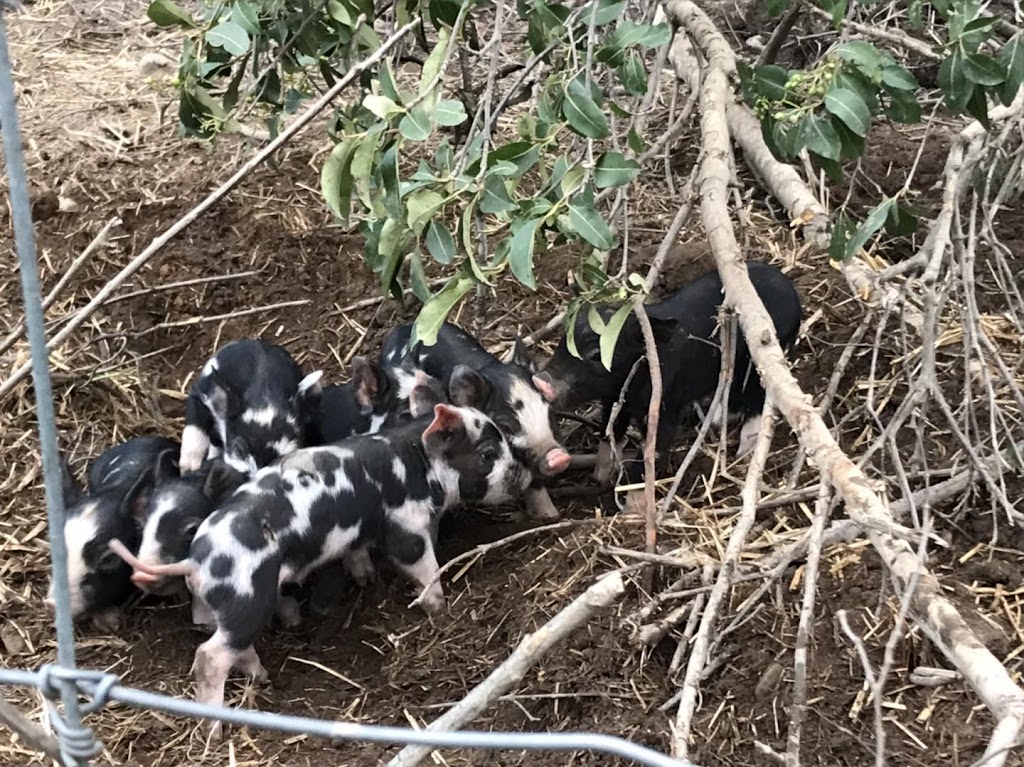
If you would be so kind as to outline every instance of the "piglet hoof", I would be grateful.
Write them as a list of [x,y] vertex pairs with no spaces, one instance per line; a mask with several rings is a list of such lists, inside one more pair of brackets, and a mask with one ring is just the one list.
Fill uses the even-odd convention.
[[541,488],[534,490],[529,490],[526,494],[526,510],[527,514],[531,519],[539,521],[551,521],[560,519],[560,514],[558,510],[554,505],[546,489]]
[[122,621],[122,614],[120,608],[114,607],[101,611],[92,617],[92,623],[97,629],[111,633],[117,633],[121,627]]
[[368,551],[361,550],[345,558],[344,563],[346,569],[353,580],[361,588],[365,588],[376,581],[376,571],[372,560]]
[[599,446],[596,461],[594,468],[593,475],[595,482],[601,486],[609,486],[613,483],[616,470],[615,457],[611,445],[608,441],[602,441]]
[[444,611],[445,603],[442,590],[438,584],[434,584],[420,599],[419,604],[427,615],[432,616],[436,616]]
[[635,515],[643,518],[646,514],[645,496],[643,491],[634,490],[626,493],[624,503],[623,513]]
[[758,415],[744,422],[740,432],[739,445],[736,452],[736,458],[740,458],[752,451],[756,443],[761,427],[762,416]]
[[223,740],[223,723],[218,720],[214,720],[208,725],[206,743],[217,744]]
[[300,625],[301,621],[301,614],[297,600],[294,597],[286,596],[281,597],[277,607],[277,614],[284,626],[288,628],[294,628]]
[[215,627],[216,623],[215,617],[210,607],[203,600],[198,597],[193,597],[192,606],[192,620],[194,625],[211,628]]

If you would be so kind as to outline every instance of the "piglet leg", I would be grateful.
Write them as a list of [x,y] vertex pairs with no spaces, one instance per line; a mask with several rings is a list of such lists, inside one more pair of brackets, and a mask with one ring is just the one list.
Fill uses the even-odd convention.
[[343,557],[343,563],[346,569],[353,579],[361,588],[365,588],[376,579],[376,573],[368,547],[362,547],[348,551]]
[[194,594],[192,600],[192,620],[194,625],[212,627],[216,625],[215,615],[209,605],[197,594]]
[[276,614],[286,628],[294,628],[301,624],[301,611],[297,599],[292,596],[285,596],[283,595],[279,597],[276,609]]
[[426,531],[416,532],[397,526],[389,530],[387,544],[389,555],[401,571],[417,584],[420,590],[427,589],[420,602],[427,614],[434,614],[440,611],[444,605],[443,588],[434,578],[439,569],[430,535]]
[[[214,706],[223,707],[225,698],[225,687],[228,675],[239,655],[229,647],[225,636],[218,630],[212,637],[197,648],[192,668],[196,681],[196,702]],[[218,720],[212,720],[209,733],[211,741],[220,741],[222,734],[222,723]]]
[[612,483],[616,468],[615,453],[609,440],[602,440],[599,444],[596,464],[594,468],[593,477],[598,484],[604,486]]
[[526,511],[528,516],[532,519],[540,521],[548,521],[560,519],[560,513],[553,503],[547,491],[543,486],[529,488],[525,493]]
[[253,679],[258,682],[265,682],[269,680],[269,673],[262,664],[254,648],[250,646],[239,655],[235,665],[244,673]]

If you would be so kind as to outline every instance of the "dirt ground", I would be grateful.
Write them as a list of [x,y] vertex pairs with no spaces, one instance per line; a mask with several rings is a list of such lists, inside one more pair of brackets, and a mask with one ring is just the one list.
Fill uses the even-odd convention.
[[[326,139],[319,123],[174,241],[119,292],[136,294],[107,306],[53,358],[61,444],[79,466],[115,441],[140,433],[179,434],[185,391],[195,370],[221,343],[256,334],[289,347],[307,370],[322,366],[329,380],[343,380],[353,354],[374,354],[386,330],[414,316],[416,306],[380,301],[377,280],[364,265],[360,240],[333,224],[317,192]],[[176,62],[178,42],[148,25],[141,4],[120,0],[39,0],[11,22],[44,285],[48,290],[111,216],[123,223],[50,310],[55,318],[83,305],[117,270],[253,153],[253,145],[230,137],[211,147],[176,137],[169,90],[144,82],[137,65],[145,53],[161,52]],[[643,549],[642,531],[625,517],[602,518],[613,499],[563,489],[558,504],[576,527],[534,536],[484,555],[456,579],[444,579],[450,610],[434,620],[406,606],[412,594],[403,580],[386,571],[382,582],[363,591],[343,582],[338,610],[324,618],[308,611],[299,629],[271,628],[256,647],[272,676],[269,687],[231,682],[228,705],[366,723],[419,726],[439,716],[601,573],[630,563],[609,548]],[[471,724],[483,730],[604,732],[667,751],[675,712],[658,710],[678,690],[679,672],[669,673],[678,633],[647,649],[631,645],[629,616],[649,600],[636,577],[619,608],[587,625],[528,673],[520,685]],[[899,605],[879,560],[863,539],[826,551],[809,660],[809,715],[804,730],[804,764],[873,765],[874,729],[870,705],[862,709],[864,671],[836,619],[845,609],[877,668]],[[724,767],[769,763],[756,741],[784,751],[803,566],[796,566],[762,597],[760,606],[722,639],[702,688],[691,757],[699,764]],[[0,665],[33,668],[54,659],[54,633],[42,604],[49,564],[30,391],[23,387],[0,411]],[[190,721],[115,705],[90,718],[107,748],[100,765],[365,765],[379,763],[393,748],[233,729],[225,743],[207,748]],[[884,707],[891,765],[969,765],[981,755],[993,723],[978,699],[961,682],[933,689],[912,685],[908,672],[920,665],[947,666],[941,654],[913,627],[896,646]],[[794,367],[806,392],[821,392],[864,310],[823,258],[805,259],[774,204],[755,192],[740,232],[750,257],[777,263],[793,275],[805,303],[805,328]],[[959,560],[993,535],[990,507],[979,495],[965,517],[946,517],[955,544],[931,559],[950,596],[969,609],[988,648],[1018,672],[1022,540],[1002,522],[998,545],[963,564]],[[84,625],[77,629],[79,665],[115,673],[129,686],[189,698],[192,654],[203,636],[192,628],[186,603],[149,602],[132,605],[115,635]],[[689,472],[662,538],[666,550],[685,543],[719,558],[732,526],[746,464],[715,465],[715,437]],[[502,287],[493,298],[482,336],[495,351],[544,324],[565,301],[565,275],[574,255],[562,252],[540,260],[537,293]],[[880,126],[853,184],[900,188],[917,151],[921,130]],[[530,526],[518,519],[466,509],[454,514],[441,531],[441,560]],[[633,223],[631,269],[646,263],[678,206],[658,169],[645,184],[648,202]],[[796,538],[810,520],[813,496],[763,509],[750,539],[752,559]],[[482,753],[445,751],[439,765],[618,765],[623,760],[588,753]],[[658,289],[665,293],[712,265],[701,232],[689,225]],[[5,241],[0,280],[4,335],[21,314],[7,209],[0,212]],[[935,201],[927,192],[941,173],[949,134],[940,134],[922,159],[913,185],[925,209]],[[795,455],[793,436],[780,425],[765,479],[767,491],[783,489]],[[866,345],[848,370],[831,416],[837,423],[870,370]],[[672,169],[685,175],[695,158],[695,133],[677,142]],[[0,764],[39,764],[4,733]],[[1024,215],[1008,211],[998,225],[1009,240],[1024,237]],[[564,437],[572,450],[591,450],[593,438],[567,422]],[[37,717],[42,707],[36,694],[16,689],[4,694]],[[722,626],[761,581],[734,586]],[[308,302],[214,321],[213,316],[293,301]],[[25,357],[21,345],[0,360],[4,375]],[[171,283],[219,276],[231,279],[165,289]],[[571,474],[560,485],[587,486],[587,474]],[[689,425],[680,436],[681,456],[696,431]],[[667,586],[679,573],[658,571],[655,583]],[[816,481],[806,468],[796,487]]]

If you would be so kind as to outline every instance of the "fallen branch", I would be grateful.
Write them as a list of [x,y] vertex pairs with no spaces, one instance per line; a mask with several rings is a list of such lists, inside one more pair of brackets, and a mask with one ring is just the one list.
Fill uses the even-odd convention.
[[[417,17],[399,29],[368,57],[356,64],[285,130],[235,172],[232,176],[154,240],[116,275],[101,288],[88,304],[71,317],[67,325],[47,342],[47,350],[51,353],[69,338],[71,334],[99,309],[116,290],[174,238],[222,199],[250,173],[308,125],[319,113],[331,105],[340,92],[358,78],[361,73],[378,62],[400,41],[421,22],[421,18]],[[0,384],[0,400],[7,396],[29,373],[32,364],[30,359]]]
[[[108,221],[97,235],[71,264],[43,301],[42,308],[44,312],[50,308],[65,288],[98,249],[107,242],[111,230],[122,223],[118,217],[113,217]],[[15,328],[0,343],[0,355],[11,348],[25,333],[25,325],[22,319]]]
[[[461,701],[425,728],[430,731],[460,729],[524,678],[527,672],[570,633],[587,622],[600,611],[619,601],[625,593],[624,584],[620,574],[612,573],[601,578],[537,631],[525,637],[513,653]],[[387,767],[415,767],[433,751],[430,746],[406,746],[387,763]]]
[[458,564],[470,560],[455,576],[456,580],[484,554],[495,549],[500,548],[532,535],[594,524],[604,521],[597,519],[583,519],[579,520],[569,520],[524,530],[495,541],[481,544],[449,560],[439,568],[429,582],[422,589],[419,595],[410,603],[409,607],[413,607],[419,604],[430,587],[440,579],[443,574]]
[[704,674],[719,612],[725,602],[747,536],[755,521],[760,484],[774,433],[775,415],[771,402],[765,402],[761,425],[741,493],[742,510],[733,527],[714,588],[709,595],[692,647],[686,669],[673,737],[672,753],[677,758],[683,759],[687,757],[693,715],[697,705],[699,684]]
[[662,378],[658,351],[649,318],[641,304],[637,302],[632,309],[639,323],[643,335],[651,386],[651,397],[648,409],[644,450],[644,472],[645,548],[648,553],[656,552],[657,543],[656,504],[656,477],[655,458],[662,397]]
[[[793,225],[802,225],[805,239],[819,250],[825,250],[829,245],[828,216],[823,207],[792,166],[778,161],[764,142],[760,123],[747,106],[727,90],[722,94],[728,130],[724,135],[732,138],[742,150],[749,166],[760,178],[769,191],[784,205]],[[690,43],[686,36],[677,34],[671,46],[669,57],[678,78],[694,91],[701,89],[700,68],[693,54],[688,50]],[[729,78],[738,79],[735,56],[731,48],[725,43],[725,49],[716,53],[718,64]],[[670,2],[666,7],[667,15],[672,18],[674,5]]]
[[[906,541],[879,531],[879,524],[892,524],[891,513],[864,473],[844,454],[811,401],[793,377],[777,339],[771,319],[751,283],[736,240],[726,206],[729,175],[729,127],[725,105],[733,101],[728,78],[734,62],[733,53],[705,13],[689,0],[674,0],[666,7],[672,24],[684,28],[707,57],[708,65],[701,87],[701,124],[705,153],[701,184],[701,208],[704,225],[725,289],[726,303],[737,309],[751,355],[772,402],[778,407],[806,450],[810,461],[821,470],[844,500],[847,514],[865,529],[901,594],[916,579],[911,602],[912,616],[964,676],[999,721],[996,730],[999,745],[1014,742],[1024,723],[1024,692],[1013,681],[1002,663],[981,643]],[[1000,764],[998,755],[993,751],[992,765]],[[998,744],[994,736],[990,751]]]
[[28,746],[45,754],[50,759],[59,763],[63,763],[60,746],[55,738],[30,720],[17,708],[5,699],[0,697],[0,722],[2,722]]

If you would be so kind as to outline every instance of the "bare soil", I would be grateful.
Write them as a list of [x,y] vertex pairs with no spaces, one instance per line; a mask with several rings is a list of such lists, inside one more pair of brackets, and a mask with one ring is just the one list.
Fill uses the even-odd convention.
[[[178,434],[189,377],[217,346],[231,339],[256,334],[286,345],[308,369],[323,367],[329,380],[343,380],[352,354],[375,354],[382,334],[417,311],[389,300],[367,306],[380,290],[363,261],[361,239],[333,224],[316,192],[326,139],[317,126],[169,245],[123,291],[155,290],[108,306],[54,358],[62,447],[82,462],[114,441],[143,431]],[[143,83],[136,66],[143,53],[158,50],[176,60],[174,35],[153,32],[136,3],[40,1],[12,23],[44,283],[48,289],[111,215],[123,220],[113,241],[97,255],[50,312],[57,317],[80,306],[133,255],[184,213],[254,150],[243,140],[225,139],[212,148],[176,137],[168,90]],[[465,695],[531,633],[591,583],[594,576],[627,563],[607,553],[607,547],[643,548],[641,531],[627,520],[587,523],[615,500],[585,496],[558,502],[579,528],[535,536],[487,554],[446,587],[450,610],[435,620],[405,606],[412,595],[404,580],[385,570],[383,581],[363,591],[340,581],[338,610],[326,617],[306,612],[299,629],[271,628],[256,646],[273,679],[267,688],[231,682],[228,704],[322,718],[396,725],[427,723]],[[624,618],[647,601],[636,580],[618,610],[589,624],[528,674],[521,684],[471,725],[483,730],[605,732],[668,751],[674,710],[658,711],[681,681],[668,673],[678,634],[647,650],[632,646]],[[810,713],[803,732],[805,764],[873,765],[875,741],[871,707],[863,700],[863,671],[835,616],[845,609],[877,668],[898,604],[878,559],[863,540],[825,552],[809,661]],[[703,685],[691,757],[702,765],[768,764],[756,740],[784,751],[802,570],[798,565],[767,593],[753,617],[727,634],[715,651],[719,661]],[[54,632],[42,604],[49,569],[31,392],[24,387],[17,398],[0,404],[0,606],[0,664],[33,668],[54,658]],[[90,719],[108,748],[97,764],[165,765],[272,765],[365,765],[379,763],[393,748],[241,730],[229,731],[229,743],[206,748],[190,721],[114,706]],[[942,655],[914,628],[897,644],[884,704],[890,764],[967,766],[981,755],[993,722],[962,683],[931,690],[910,684],[907,673],[918,665],[946,666]],[[795,370],[806,391],[821,393],[863,310],[823,258],[802,260],[784,221],[755,194],[741,232],[751,257],[783,264],[797,281],[810,321],[796,353]],[[77,629],[79,664],[116,673],[127,685],[184,697],[191,696],[190,663],[202,635],[192,628],[187,605],[151,601],[132,606],[115,636],[86,625]],[[1021,541],[1007,530],[986,560],[957,561],[993,533],[988,505],[978,496],[958,528],[954,546],[931,560],[951,595],[973,613],[987,645],[1002,659],[1019,649]],[[716,466],[713,443],[691,468],[681,494],[688,499],[663,537],[665,547],[700,542],[713,556],[725,549],[745,464]],[[563,250],[539,261],[537,294],[503,286],[492,299],[482,336],[495,349],[543,325],[565,301],[565,275],[575,255]],[[919,134],[882,126],[854,182],[854,199],[902,187],[917,152]],[[442,531],[441,560],[529,526],[523,522],[470,509],[454,514]],[[441,763],[455,765],[612,765],[626,762],[595,754],[448,752]],[[691,224],[673,254],[658,291],[668,292],[712,265],[700,227]],[[809,524],[811,498],[760,512],[755,539],[767,551]],[[661,193],[637,223],[630,269],[647,264],[678,204]],[[949,139],[942,133],[920,158],[913,186],[931,206]],[[19,317],[20,295],[9,237],[0,271],[3,331]],[[782,487],[796,451],[792,435],[780,425],[765,483]],[[847,371],[833,416],[838,420],[870,370],[867,345]],[[0,764],[39,764],[4,734]],[[250,271],[246,278],[159,291],[167,283]],[[1024,238],[1024,215],[1008,211],[998,223],[1007,237]],[[201,319],[300,299],[304,304],[210,322]],[[594,445],[585,429],[566,423],[566,442],[576,450]],[[693,163],[697,135],[680,140],[676,171]],[[736,585],[722,626],[759,582]],[[25,710],[39,714],[39,698],[25,691],[4,692]],[[23,356],[20,347],[0,361],[6,374]],[[589,476],[575,473],[561,484],[587,486]],[[691,424],[679,436],[683,453],[695,433]],[[459,320],[470,324],[474,306],[466,301]],[[61,210],[61,197],[74,201],[75,211]],[[2,210],[0,228],[10,232],[8,212]],[[659,571],[662,586],[679,575]]]

